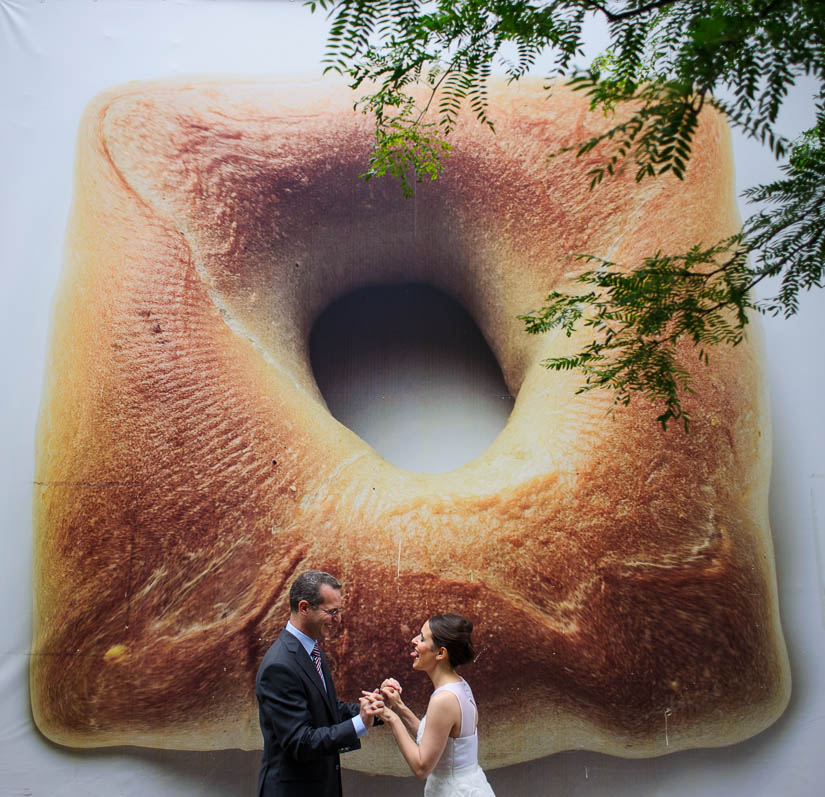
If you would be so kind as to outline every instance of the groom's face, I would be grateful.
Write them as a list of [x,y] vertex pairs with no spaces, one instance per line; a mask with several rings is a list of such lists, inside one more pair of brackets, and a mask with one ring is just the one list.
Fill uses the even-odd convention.
[[340,626],[342,602],[341,592],[326,584],[322,584],[320,590],[321,601],[316,609],[308,607],[306,618],[306,633],[315,640],[322,640],[334,635]]

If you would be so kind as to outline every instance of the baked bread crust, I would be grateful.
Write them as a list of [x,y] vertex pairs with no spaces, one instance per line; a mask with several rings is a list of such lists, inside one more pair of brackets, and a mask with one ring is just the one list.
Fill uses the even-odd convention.
[[[621,262],[716,240],[738,229],[728,132],[713,112],[703,113],[686,178],[637,182],[624,173],[590,193],[585,175],[597,155],[544,160],[548,153],[592,134],[605,121],[587,111],[585,99],[559,87],[548,102],[539,85],[494,86],[489,99],[496,135],[467,118],[457,127],[448,173],[405,202],[390,181],[360,181],[373,133],[346,90],[326,84],[212,80],[128,84],[97,97],[85,114],[79,138],[75,187],[37,435],[35,625],[30,677],[34,721],[48,738],[69,746],[137,745],[184,749],[259,748],[253,681],[257,665],[289,613],[284,589],[303,568],[329,569],[345,582],[345,631],[329,648],[340,695],[352,695],[392,674],[402,679],[412,704],[423,707],[426,685],[404,671],[414,624],[439,611],[461,611],[476,620],[478,660],[467,673],[481,708],[481,762],[489,769],[579,747],[632,758],[739,741],[769,726],[787,704],[791,680],[779,620],[767,507],[770,453],[769,421],[758,340],[714,352],[709,367],[695,367],[692,432],[662,431],[641,399],[607,417],[610,395],[575,395],[576,374],[547,372],[539,363],[578,344],[562,335],[527,336],[516,317],[569,280],[570,253],[587,252]],[[516,404],[507,426],[484,455],[449,474],[411,474],[388,463],[329,414],[311,373],[307,353],[310,326],[328,302],[362,285],[424,281],[456,297],[468,308],[496,354]],[[368,772],[405,773],[388,735],[376,731],[345,764]]]

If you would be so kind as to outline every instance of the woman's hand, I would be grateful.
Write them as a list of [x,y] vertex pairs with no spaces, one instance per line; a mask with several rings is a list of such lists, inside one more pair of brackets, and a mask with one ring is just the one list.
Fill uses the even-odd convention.
[[396,721],[400,721],[400,717],[390,708],[384,703],[380,714],[378,715],[385,724],[390,725]]
[[381,683],[380,691],[385,703],[392,709],[397,709],[404,705],[401,698],[402,688],[399,682],[393,678],[387,678]]

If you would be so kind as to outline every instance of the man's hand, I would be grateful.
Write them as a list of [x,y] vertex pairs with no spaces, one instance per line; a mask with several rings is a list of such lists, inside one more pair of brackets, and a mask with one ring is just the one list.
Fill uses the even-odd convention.
[[360,716],[366,728],[372,727],[376,718],[383,712],[384,706],[383,700],[380,692],[377,689],[371,692],[362,690],[362,696],[359,700],[360,710]]

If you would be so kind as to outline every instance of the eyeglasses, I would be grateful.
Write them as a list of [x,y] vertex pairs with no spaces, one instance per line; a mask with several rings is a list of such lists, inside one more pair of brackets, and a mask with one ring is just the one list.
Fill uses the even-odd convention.
[[332,618],[334,618],[342,616],[342,610],[337,608],[330,610],[323,607],[315,607],[326,614]]

